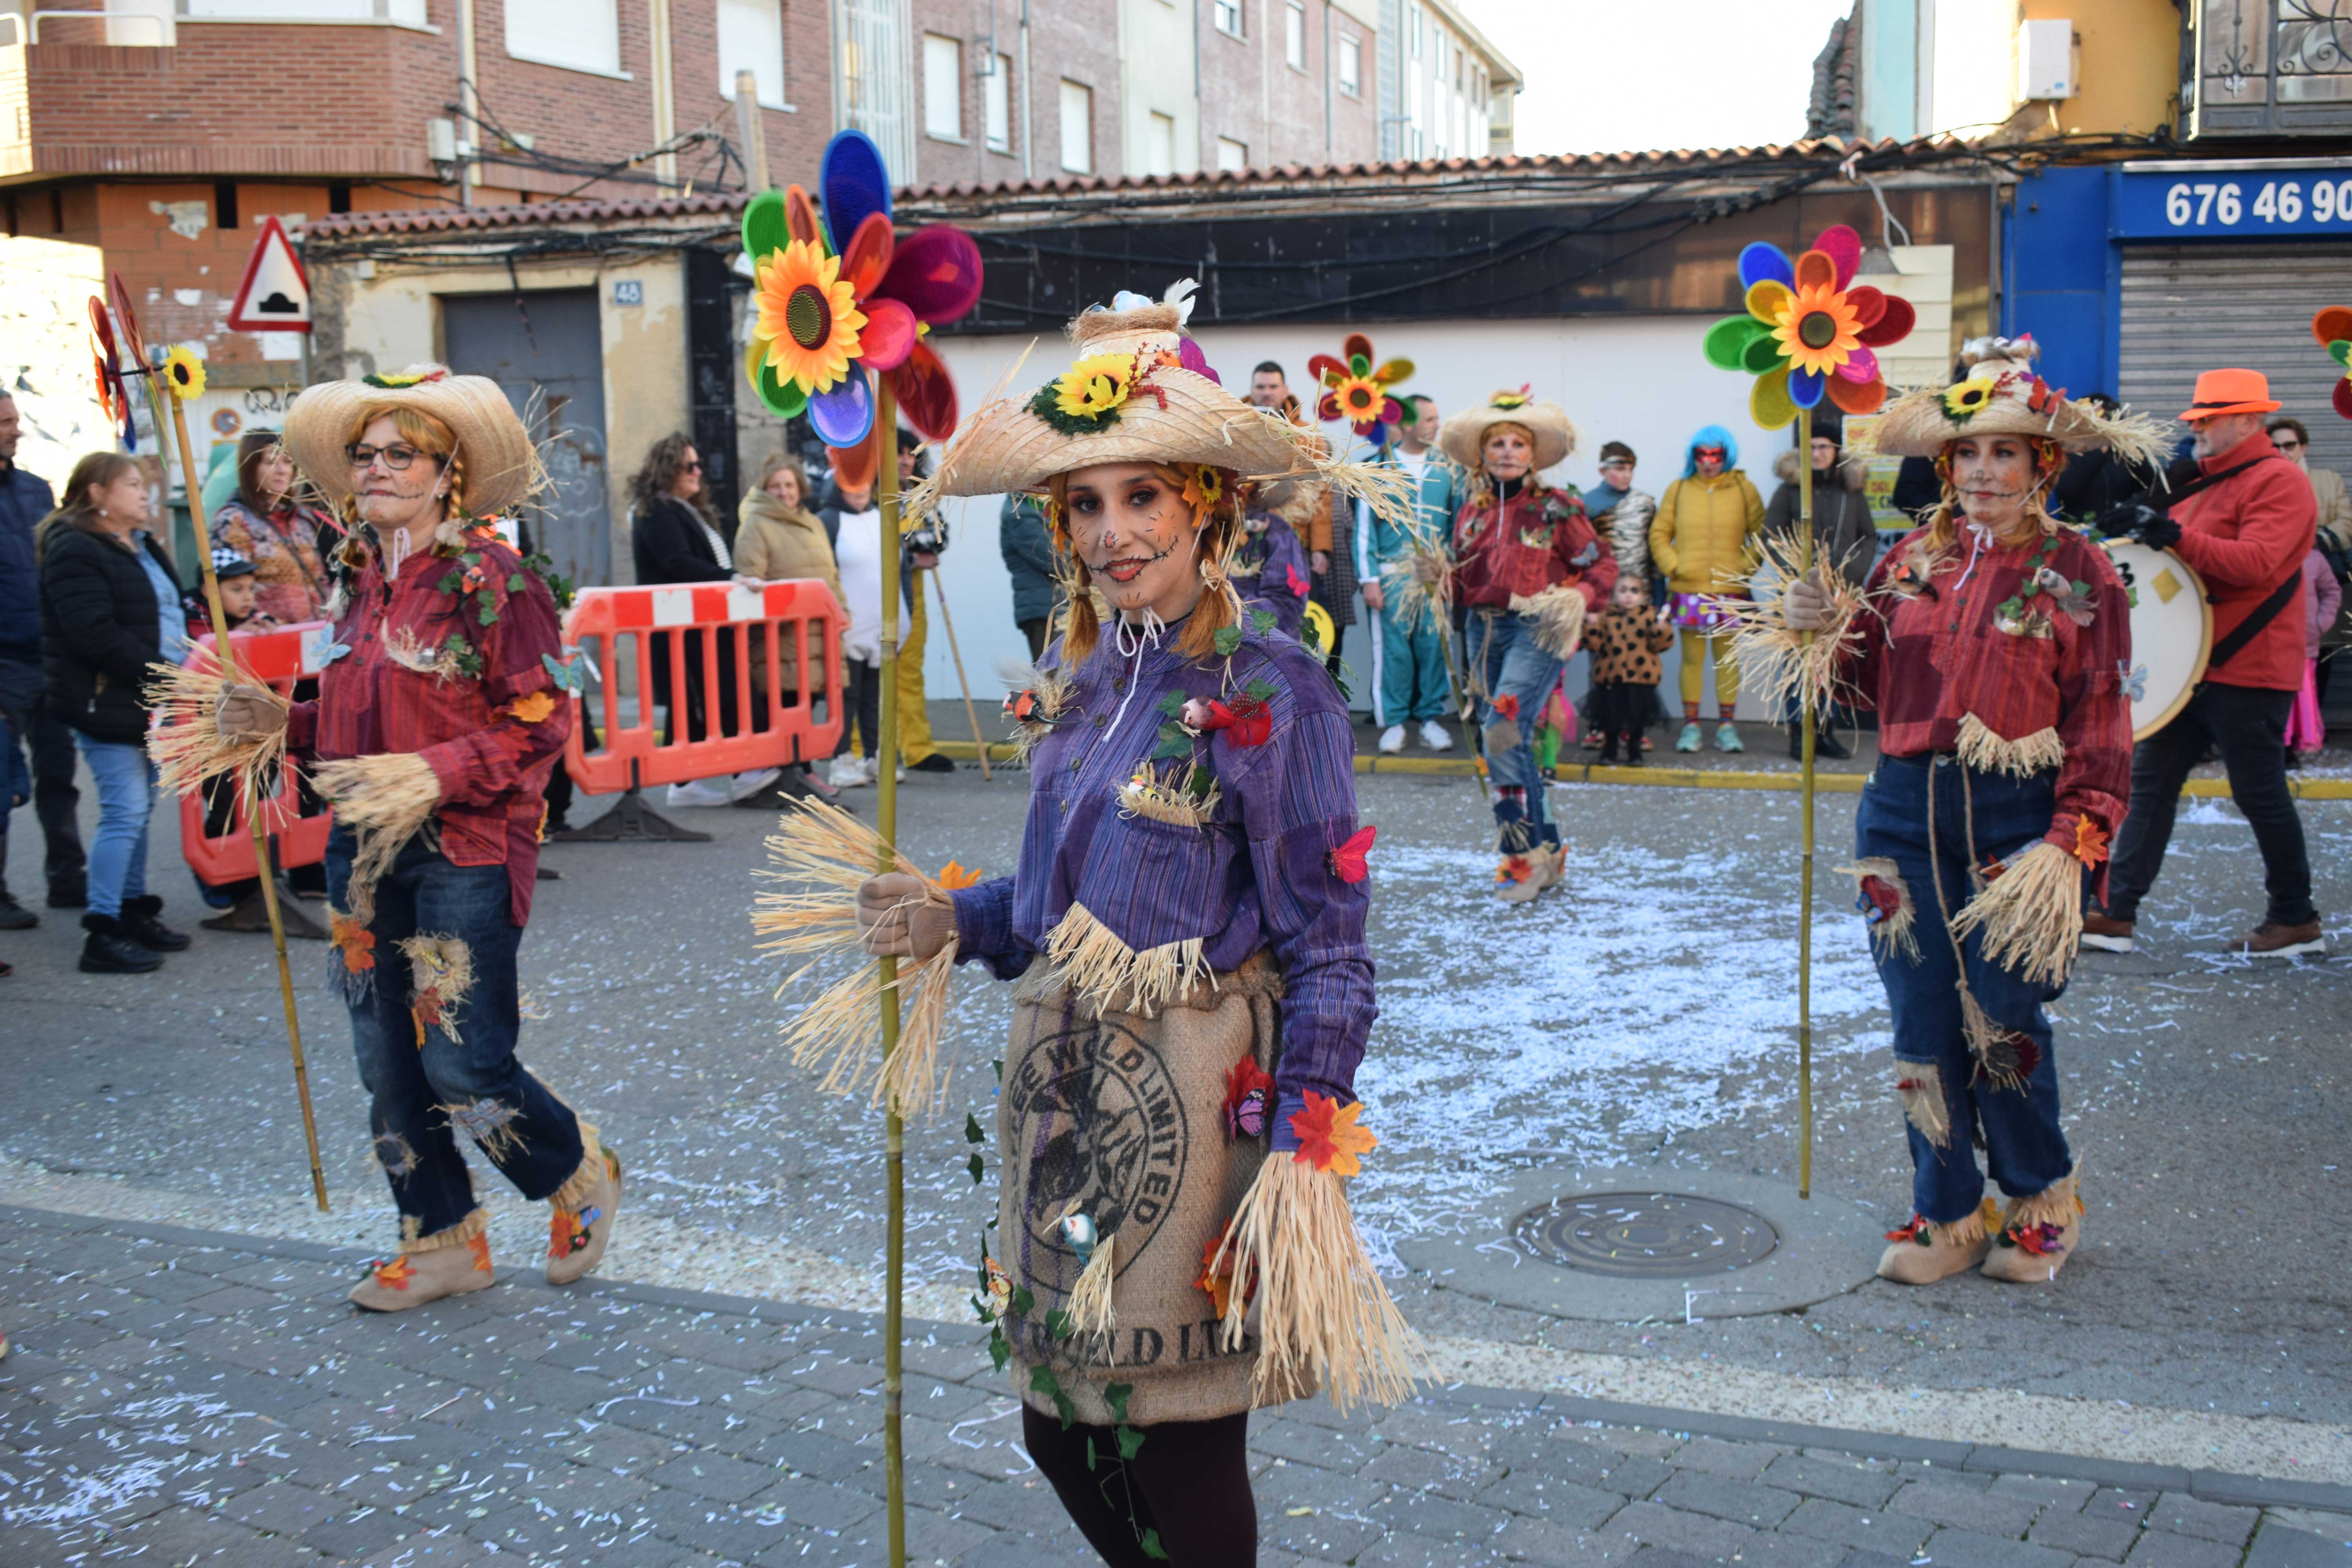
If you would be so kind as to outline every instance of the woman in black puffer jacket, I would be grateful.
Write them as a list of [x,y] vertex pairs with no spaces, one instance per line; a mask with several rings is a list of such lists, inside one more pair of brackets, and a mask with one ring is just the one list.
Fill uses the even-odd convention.
[[36,538],[47,704],[71,730],[96,782],[101,816],[89,848],[85,947],[79,966],[86,973],[146,973],[161,966],[161,952],[187,948],[191,939],[160,923],[161,900],[145,892],[145,859],[156,775],[144,746],[149,715],[142,696],[152,661],[183,658],[188,649],[180,586],[167,557],[144,529],[150,511],[146,481],[136,461],[119,454],[99,452],[76,464],[59,508],[39,524]]

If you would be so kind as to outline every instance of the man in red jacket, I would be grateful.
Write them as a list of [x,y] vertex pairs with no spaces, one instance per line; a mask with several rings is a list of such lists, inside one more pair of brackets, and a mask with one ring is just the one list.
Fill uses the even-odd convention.
[[2145,545],[2172,549],[2203,577],[2211,605],[2214,647],[2203,681],[2177,717],[2135,747],[2129,809],[2116,837],[2106,909],[2085,914],[2084,945],[2131,952],[2137,907],[2160,870],[2182,786],[2210,744],[2220,749],[2236,805],[2250,822],[2264,863],[2267,906],[2264,919],[2240,944],[2249,957],[2284,957],[2325,951],[2302,826],[2284,773],[2284,729],[2303,677],[2304,626],[2297,610],[2303,562],[2314,545],[2316,503],[2305,474],[2270,447],[2264,418],[2278,407],[2259,372],[2230,368],[2200,374],[2193,405],[2180,416],[2191,425],[2200,489],[2163,515],[2150,514],[2133,532]]

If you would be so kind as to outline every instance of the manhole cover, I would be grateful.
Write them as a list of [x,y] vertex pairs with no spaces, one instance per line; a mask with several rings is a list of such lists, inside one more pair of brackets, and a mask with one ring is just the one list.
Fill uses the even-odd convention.
[[1679,1194],[1617,1192],[1565,1197],[1522,1214],[1513,1225],[1513,1237],[1538,1257],[1580,1271],[1629,1278],[1677,1278],[1730,1271],[1762,1260],[1774,1251],[1781,1238],[1769,1222],[1750,1209],[1723,1201]]

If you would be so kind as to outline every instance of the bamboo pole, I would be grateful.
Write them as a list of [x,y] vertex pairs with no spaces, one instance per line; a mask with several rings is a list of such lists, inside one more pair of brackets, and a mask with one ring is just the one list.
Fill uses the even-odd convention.
[[939,601],[943,626],[947,636],[973,737],[975,751],[985,783],[992,779],[988,758],[988,744],[982,732],[951,621],[942,582],[935,566],[927,572]]
[[[1810,1016],[1810,969],[1815,838],[1816,773],[1815,769],[1816,720],[1813,694],[1801,689],[1801,879],[1798,943],[1799,967],[1798,1021],[1799,1061],[1799,1187],[1801,1199],[1809,1199],[1812,1140],[1811,1072],[1811,1032]],[[1810,574],[1813,565],[1811,410],[1801,408],[1798,414],[1800,500],[1797,575],[1801,579]],[[1801,645],[1811,647],[1816,634],[1808,631],[1801,635]]]
[[[295,1079],[301,1111],[317,1207],[320,1213],[330,1213],[284,929],[260,800],[249,797],[246,803],[259,882],[272,935]],[[182,402],[175,394],[168,397],[193,529],[196,541],[202,584],[215,633],[215,643],[224,676],[235,677],[231,641],[212,557],[208,523]]]
[[[897,811],[898,694],[901,564],[895,400],[887,381],[877,377],[875,423],[881,433],[877,480],[879,495],[882,569],[880,735],[877,747],[877,827],[881,842],[876,871],[884,875],[895,869]],[[887,1550],[888,1568],[904,1568],[907,1561],[902,1430],[903,1384],[902,1375],[903,1282],[905,1250],[904,1123],[894,1100],[886,1102],[886,1194],[887,1219],[884,1411]],[[879,958],[881,1040],[885,1063],[899,1044],[900,1014],[897,958]]]

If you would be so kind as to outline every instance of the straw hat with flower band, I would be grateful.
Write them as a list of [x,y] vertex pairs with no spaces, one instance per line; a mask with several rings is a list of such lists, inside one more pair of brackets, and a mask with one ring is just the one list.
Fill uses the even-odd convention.
[[1485,405],[1462,409],[1444,419],[1436,440],[1447,457],[1475,477],[1483,473],[1483,447],[1489,432],[1497,426],[1515,426],[1528,434],[1534,451],[1530,472],[1541,472],[1574,454],[1578,444],[1577,432],[1558,405],[1531,397],[1528,385],[1517,389],[1496,391]]
[[392,374],[320,384],[306,388],[296,399],[287,418],[282,442],[297,465],[327,499],[339,516],[347,515],[353,497],[346,449],[366,420],[381,413],[409,410],[430,416],[455,437],[451,516],[503,517],[544,488],[547,475],[525,427],[499,384],[486,377],[455,374],[440,364],[420,364]]
[[[1020,875],[955,893],[956,946],[1020,977],[997,1116],[1003,1170],[996,1258],[984,1259],[1017,1388],[1041,1415],[1066,1406],[1087,1423],[1204,1422],[1329,1387],[1338,1401],[1400,1399],[1422,1369],[1421,1352],[1356,1238],[1343,1180],[1374,1140],[1356,1126],[1360,1107],[1291,1090],[1316,1077],[1370,989],[1370,956],[1360,943],[1367,831],[1357,827],[1343,700],[1313,655],[1241,606],[1224,573],[1242,537],[1242,486],[1267,482],[1334,486],[1404,516],[1412,502],[1393,473],[1336,461],[1316,435],[1227,392],[1183,331],[1189,283],[1155,300],[1126,293],[1073,322],[1076,363],[1034,392],[995,396],[964,422],[914,506],[939,496],[1045,491],[1055,542],[1071,559],[1069,629],[1009,710],[1031,734],[1039,791],[1060,809],[1031,815]],[[1099,636],[1060,481],[1082,469],[1132,463],[1159,469],[1197,521],[1202,596],[1163,647],[1149,617]],[[1115,1159],[1094,1140],[1129,1135],[1126,1110],[1171,1100],[1182,1114],[1143,1118],[1164,1150]],[[1294,919],[1314,919],[1334,963],[1292,973],[1276,961]],[[1259,861],[1230,853],[1244,822],[1280,841],[1280,893],[1258,890]]]

